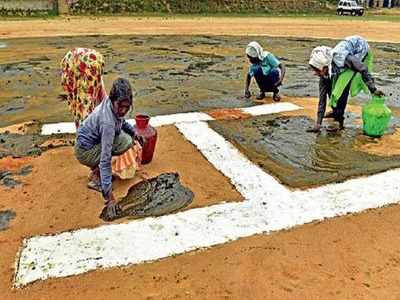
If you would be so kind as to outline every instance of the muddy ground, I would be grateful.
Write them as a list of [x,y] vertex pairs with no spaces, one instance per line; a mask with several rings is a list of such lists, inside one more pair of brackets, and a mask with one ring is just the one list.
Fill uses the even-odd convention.
[[[400,229],[400,207],[394,206],[306,225],[286,231],[255,236],[212,248],[172,257],[148,264],[102,270],[72,277],[40,281],[21,289],[12,289],[15,259],[23,238],[40,234],[50,234],[78,228],[98,226],[103,223],[99,217],[102,207],[101,195],[86,188],[88,170],[75,161],[70,141],[74,137],[38,137],[38,123],[72,121],[64,103],[60,103],[57,98],[60,93],[58,63],[66,51],[75,46],[94,47],[105,55],[107,64],[105,82],[108,89],[116,76],[125,75],[133,82],[137,92],[136,110],[154,115],[197,110],[212,111],[213,116],[223,120],[228,115],[242,123],[258,120],[231,110],[213,110],[273,102],[269,98],[264,101],[242,99],[244,77],[247,67],[243,52],[247,43],[254,38],[275,54],[289,67],[282,99],[302,106],[302,110],[278,115],[312,120],[316,113],[317,80],[305,65],[311,48],[320,44],[334,45],[335,41],[306,38],[292,38],[246,37],[255,27],[245,19],[240,32],[234,23],[209,29],[223,33],[208,36],[98,36],[7,39],[0,40],[0,127],[11,126],[0,130],[1,176],[17,182],[15,186],[0,185],[0,299],[258,299],[399,299],[400,241],[397,234]],[[159,140],[154,161],[143,169],[134,180],[115,182],[116,196],[123,197],[131,185],[164,172],[178,172],[184,185],[194,191],[195,197],[188,209],[207,206],[227,201],[243,201],[242,197],[224,176],[220,173],[172,126],[159,128]],[[396,119],[392,123],[390,132],[382,138],[365,141],[360,133],[361,98],[348,107],[345,136],[350,134],[350,141],[364,140],[350,149],[362,158],[371,157],[397,165],[395,157],[400,155],[400,136]],[[377,84],[391,97],[388,102],[397,118],[399,114],[400,44],[386,43],[370,43],[375,52]],[[314,37],[321,27],[324,35],[334,38],[349,32],[351,27],[341,29],[336,22],[331,23],[310,21],[302,27],[294,19],[282,29],[282,23],[272,24],[276,34],[283,35],[298,32]],[[28,36],[39,27],[28,28],[31,23],[17,22],[6,26],[0,21],[0,36]],[[372,37],[382,40],[381,27],[387,23],[364,26],[355,23]],[[387,32],[386,38],[399,43],[397,24]],[[124,33],[124,23],[115,18],[115,26],[103,27]],[[75,27],[75,32],[96,27],[97,20],[89,20],[86,26]],[[74,34],[73,27],[58,28],[60,22],[54,21],[55,27],[66,35]],[[44,24],[39,35],[46,35],[52,31],[51,22]],[[175,25],[175,33],[185,33],[187,20],[181,27]],[[156,31],[149,23],[140,30]],[[237,34],[242,32],[244,36],[224,36],[220,34]],[[192,21],[190,29],[195,32],[197,23]],[[34,119],[33,125],[20,124]],[[307,98],[293,98],[293,96],[315,96]],[[248,132],[258,134],[254,126]],[[242,151],[252,159],[251,151]],[[30,153],[33,148],[41,153]]]
[[[1,40],[6,46],[0,50],[0,127],[32,120],[39,120],[43,122],[70,121],[71,117],[67,110],[66,104],[59,101],[58,97],[62,91],[59,81],[59,63],[65,53],[75,46],[95,48],[103,54],[106,60],[105,83],[108,91],[115,77],[123,76],[131,80],[137,92],[135,105],[137,111],[154,115],[193,111],[200,111],[223,107],[238,107],[254,105],[252,101],[243,98],[244,80],[248,65],[244,55],[244,49],[249,41],[257,40],[269,51],[273,52],[287,66],[287,74],[282,90],[283,94],[289,96],[318,96],[318,80],[308,68],[307,63],[310,51],[313,47],[323,44],[334,47],[335,41],[298,38],[272,38],[257,36],[249,37],[207,36],[92,36],[88,37],[62,37]],[[376,57],[375,74],[377,85],[389,95],[388,105],[400,107],[400,44],[370,43]],[[253,95],[258,91],[253,83]]]
[[232,143],[269,174],[272,174],[288,187],[305,189],[314,186],[337,182],[342,182],[350,178],[377,173],[390,169],[400,167],[400,156],[395,155],[384,157],[363,152],[359,148],[374,141],[363,135],[361,129],[348,128],[342,131],[332,132],[324,130],[319,134],[305,132],[307,128],[311,128],[315,121],[306,116],[289,116],[269,115],[242,120],[216,121],[211,122],[211,127]]

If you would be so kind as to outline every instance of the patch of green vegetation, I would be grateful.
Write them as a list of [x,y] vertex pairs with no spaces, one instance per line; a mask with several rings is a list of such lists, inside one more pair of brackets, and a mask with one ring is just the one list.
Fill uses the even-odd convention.
[[379,15],[372,13],[367,13],[363,16],[359,17],[349,16],[337,16],[333,10],[328,12],[324,11],[322,12],[314,12],[292,13],[256,13],[252,12],[232,13],[189,13],[191,14],[156,12],[130,13],[112,13],[97,14],[94,16],[90,14],[80,14],[80,16],[94,17],[116,17],[114,16],[129,17],[144,18],[159,17],[167,19],[189,19],[205,17],[235,18],[292,18],[319,19],[328,21],[333,20],[353,20],[358,21],[362,20],[371,21],[381,21],[400,22],[400,15]]
[[10,19],[15,20],[25,19],[40,18],[53,18],[57,16],[58,16],[58,12],[56,9],[50,10],[36,10],[14,9],[10,9],[0,8],[0,20],[6,20]]
[[[141,13],[145,12],[168,13],[198,14],[219,13],[248,13],[255,12],[270,13],[278,11],[283,11],[287,10],[285,3],[270,1],[261,1],[257,0],[247,1],[232,1],[200,0],[191,1],[183,0],[122,0],[118,1],[106,0],[80,0],[71,4],[70,8],[71,14],[104,14],[127,13]],[[303,11],[316,10],[325,8],[325,0],[304,1],[291,2],[291,9],[298,12]]]

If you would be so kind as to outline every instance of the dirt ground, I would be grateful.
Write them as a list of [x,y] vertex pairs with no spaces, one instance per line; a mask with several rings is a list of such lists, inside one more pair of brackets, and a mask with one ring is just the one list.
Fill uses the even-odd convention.
[[[398,233],[400,229],[400,209],[397,205],[301,226],[290,230],[250,237],[215,247],[146,264],[96,271],[73,277],[40,281],[21,289],[12,289],[15,258],[23,238],[39,234],[48,234],[84,227],[94,227],[103,223],[98,217],[102,206],[101,199],[97,193],[86,189],[87,169],[79,165],[73,157],[72,146],[46,151],[39,157],[13,159],[9,157],[0,160],[0,169],[15,171],[26,165],[33,165],[32,173],[18,178],[23,184],[13,189],[0,186],[0,211],[11,210],[17,214],[9,223],[9,228],[0,232],[0,300],[39,299],[400,299],[400,239]],[[63,18],[54,20],[0,21],[0,36],[6,39],[11,38],[98,34],[149,34],[266,35],[325,38],[339,38],[345,35],[359,33],[375,41],[400,43],[400,23],[361,21],[326,22],[319,20],[268,18],[200,19],[126,18]],[[213,168],[197,150],[172,127],[164,127],[159,130],[160,138],[154,162],[143,169],[139,176],[149,177],[168,171],[179,171],[183,184],[194,190],[196,197],[190,208],[206,206],[222,201],[241,201],[242,199],[226,178]],[[379,155],[400,154],[400,134],[396,131],[362,150]],[[305,115],[315,119],[316,99],[284,97],[284,100],[303,106],[304,110],[285,115]],[[18,109],[12,113],[1,115],[0,123],[5,126],[28,121],[29,110],[24,119],[18,118]],[[210,114],[221,119],[249,117],[232,110],[214,111]],[[37,119],[46,118],[47,108],[38,100],[47,96],[40,91],[35,109],[45,111]],[[117,194],[122,196],[132,182],[116,182]],[[57,117],[68,118],[65,108],[56,107],[53,112]],[[360,106],[349,106],[349,112],[360,114]],[[57,50],[48,48],[51,58],[56,57]],[[40,90],[47,93],[45,84]],[[11,128],[18,130],[19,125]]]
[[[12,277],[9,267],[14,264],[15,254],[19,247],[23,237],[33,236],[38,234],[53,233],[87,227],[94,227],[105,223],[98,217],[103,206],[103,201],[100,194],[86,188],[88,171],[86,167],[80,165],[74,157],[72,147],[65,147],[49,151],[37,158],[28,158],[13,159],[9,157],[0,160],[0,170],[15,171],[26,165],[31,165],[33,169],[31,174],[17,177],[23,184],[13,190],[0,185],[0,211],[10,209],[17,215],[8,230],[0,233],[0,243],[2,247],[2,254],[0,258],[0,284],[2,292],[1,299],[6,299],[10,296],[6,290],[10,291],[10,285]],[[114,184],[115,194],[118,198],[123,197],[127,192],[130,186],[144,178],[151,178],[166,172],[179,172],[182,184],[190,188],[195,195],[194,201],[185,209],[207,206],[221,202],[242,201],[242,197],[233,187],[228,180],[217,171],[196,149],[182,137],[175,127],[167,126],[158,129],[159,137],[155,157],[151,164],[143,166],[142,170],[131,180],[115,180]],[[42,299],[43,296],[28,295],[26,299]],[[54,170],[52,176],[48,176],[50,170]],[[54,294],[49,296],[51,300],[56,298]],[[20,299],[18,294],[15,299]]]
[[[288,231],[281,232],[266,236],[255,236],[203,251],[199,251],[147,264],[127,268],[98,271],[75,277],[38,282],[21,290],[10,291],[8,287],[3,299],[245,299],[398,299],[400,295],[399,267],[400,255],[398,234],[400,221],[399,207],[390,207],[352,216],[347,216],[315,224],[310,224]],[[9,276],[12,266],[10,261],[1,274]],[[15,248],[7,244],[6,255],[11,255]],[[6,242],[16,244],[16,240]]]
[[221,17],[191,17],[185,18],[173,17],[65,17],[52,20],[0,21],[0,38],[12,38],[75,35],[92,35],[96,34],[107,35],[133,34],[140,35],[163,35],[167,34],[178,35],[234,35],[238,36],[253,35],[296,37],[332,38],[340,39],[344,36],[358,34],[364,36],[370,41],[391,42],[397,43],[400,39],[400,22],[376,21],[358,19],[322,20],[324,19],[257,17],[248,18],[244,17],[237,18]]
[[[397,288],[400,256],[399,240],[395,238],[400,218],[399,206],[391,207],[334,219],[320,223],[305,225],[295,229],[266,236],[255,236],[212,248],[170,258],[148,264],[97,271],[69,278],[53,279],[34,283],[22,289],[11,289],[16,253],[24,237],[53,233],[84,227],[94,227],[103,223],[98,217],[102,204],[99,194],[85,188],[88,170],[74,159],[72,146],[46,151],[41,157],[14,159],[8,157],[0,160],[0,169],[15,171],[26,165],[33,165],[33,173],[19,178],[24,185],[11,190],[0,186],[0,210],[11,209],[16,213],[15,219],[10,221],[10,228],[0,233],[0,243],[3,247],[0,264],[2,299],[235,299],[374,299],[386,296],[390,299],[396,299],[400,292]],[[184,185],[192,189],[196,196],[194,202],[188,208],[205,206],[222,201],[242,201],[241,197],[224,177],[203,158],[192,145],[184,140],[173,126],[159,128],[159,142],[153,163],[145,167],[133,181],[116,181],[117,196],[123,196],[133,182],[157,175],[161,172],[176,171],[180,173]],[[304,98],[285,98],[305,109],[284,114],[314,117],[316,100]],[[221,109],[210,112],[217,119],[236,119],[250,117],[233,110]],[[349,105],[349,112],[360,113],[360,107]],[[390,154],[391,147],[385,145],[383,149],[380,154]],[[47,176],[49,169],[55,170],[52,177]],[[83,199],[77,203],[70,199]],[[268,99],[261,102],[268,103],[272,100]],[[14,126],[16,131],[22,126]],[[396,138],[396,146],[400,143]]]

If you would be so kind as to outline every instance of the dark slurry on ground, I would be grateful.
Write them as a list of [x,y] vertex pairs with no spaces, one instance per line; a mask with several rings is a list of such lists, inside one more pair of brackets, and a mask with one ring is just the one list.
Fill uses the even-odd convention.
[[[287,74],[282,91],[283,95],[296,96],[318,96],[318,80],[309,69],[307,64],[309,55],[313,47],[323,44],[333,47],[337,41],[302,38],[279,38],[259,37],[197,36],[85,36],[81,37],[65,37],[10,39],[2,41],[0,52],[0,127],[36,119],[45,122],[71,121],[72,117],[68,111],[66,103],[61,103],[58,97],[61,92],[59,63],[65,53],[73,47],[89,47],[99,50],[106,59],[105,82],[108,91],[113,79],[121,75],[131,80],[137,92],[136,111],[154,115],[222,108],[229,108],[254,105],[252,101],[243,98],[244,80],[248,65],[244,53],[244,49],[249,41],[258,40],[266,50],[273,52],[287,67]],[[377,83],[389,96],[388,104],[392,106],[400,106],[400,45],[387,43],[370,43],[374,53],[376,62],[374,73]],[[253,95],[258,91],[253,84]]]
[[184,186],[180,183],[179,174],[175,173],[164,173],[154,178],[140,182],[130,188],[126,196],[122,198],[119,202],[121,210],[115,219],[110,219],[105,208],[103,210],[100,216],[104,221],[112,221],[119,218],[128,217],[132,219],[142,218],[148,216],[160,216],[175,212],[187,206],[193,201],[194,195],[192,191]]
[[7,211],[0,211],[0,231],[6,230],[8,228],[9,224],[10,221],[16,217],[16,213],[14,211],[10,210],[5,210]]
[[393,168],[400,167],[400,156],[383,157],[366,153],[359,150],[362,145],[373,142],[373,139],[363,135],[361,129],[355,128],[348,128],[342,131],[335,132],[307,133],[306,129],[314,125],[314,121],[304,116],[291,117],[274,115],[269,115],[243,120],[214,121],[210,122],[211,127],[230,141],[237,147],[251,160],[260,166],[268,173],[273,175],[286,185],[295,188],[303,188],[336,182],[340,182],[352,177],[377,173]]
[[[44,151],[58,147],[63,146],[72,146],[74,142],[72,135],[64,134],[59,134],[47,136],[42,136],[38,133],[28,134],[4,133],[0,133],[0,159],[4,157],[11,156],[16,158],[28,156],[37,156],[41,155]],[[59,140],[57,144],[51,142],[55,139]]]
[[7,170],[0,170],[0,184],[10,188],[13,188],[21,184],[19,180],[14,178],[14,176],[25,176],[31,173],[33,167],[30,165],[29,165],[22,167],[19,171],[15,172],[14,172]]

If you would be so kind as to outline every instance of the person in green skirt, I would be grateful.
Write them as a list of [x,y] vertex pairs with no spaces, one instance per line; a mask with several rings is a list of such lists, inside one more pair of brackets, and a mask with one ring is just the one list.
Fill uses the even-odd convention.
[[[376,95],[383,97],[384,93],[376,88],[373,78],[371,74],[373,65],[373,55],[367,41],[359,36],[351,36],[346,38],[335,46],[333,49],[325,46],[321,46],[314,48],[310,56],[309,65],[320,79],[319,84],[319,101],[316,125],[306,131],[311,132],[320,132],[323,118],[332,118],[339,123],[339,129],[344,129],[344,115],[349,95],[353,97],[363,91]],[[330,100],[331,111],[325,114],[327,100],[328,96]]]

